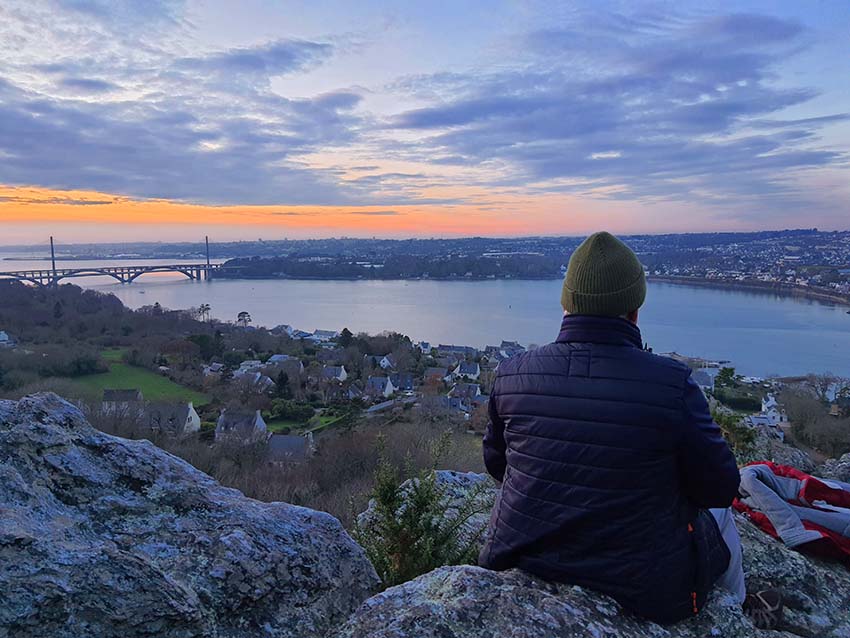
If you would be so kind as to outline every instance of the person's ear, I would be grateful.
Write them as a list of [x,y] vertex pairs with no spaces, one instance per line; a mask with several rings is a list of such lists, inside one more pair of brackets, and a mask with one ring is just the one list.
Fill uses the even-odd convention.
[[636,325],[637,325],[638,321],[639,309],[635,309],[627,314],[626,318],[629,321]]

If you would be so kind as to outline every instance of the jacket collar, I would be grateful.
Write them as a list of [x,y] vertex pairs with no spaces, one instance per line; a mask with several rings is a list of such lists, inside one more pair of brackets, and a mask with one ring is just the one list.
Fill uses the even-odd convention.
[[643,344],[640,330],[636,325],[623,318],[591,315],[576,315],[565,315],[562,321],[560,332],[556,341],[560,343],[577,342],[632,346],[643,349]]

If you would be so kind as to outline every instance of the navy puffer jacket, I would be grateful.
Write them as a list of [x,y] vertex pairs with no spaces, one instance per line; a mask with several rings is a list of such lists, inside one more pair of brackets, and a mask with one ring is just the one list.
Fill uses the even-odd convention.
[[734,457],[711,418],[706,400],[684,364],[644,351],[639,329],[623,318],[566,315],[556,342],[501,362],[490,398],[490,424],[483,443],[487,471],[504,484],[491,517],[490,536],[478,559],[482,566],[497,570],[518,567],[546,578],[588,587],[612,596],[627,609],[659,622],[673,622],[697,613],[712,584],[728,565],[729,554],[712,516],[701,509],[728,507],[738,491],[739,475]]

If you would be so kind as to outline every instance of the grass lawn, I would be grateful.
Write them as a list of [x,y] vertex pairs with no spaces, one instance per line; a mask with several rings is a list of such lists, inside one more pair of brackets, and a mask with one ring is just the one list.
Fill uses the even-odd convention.
[[271,420],[266,422],[267,428],[269,432],[279,432],[285,428],[289,428],[290,432],[292,433],[301,428],[306,424],[304,423],[291,420],[281,419]]
[[211,398],[203,393],[182,386],[161,375],[144,368],[134,367],[120,362],[120,353],[116,356],[113,351],[103,352],[103,358],[111,364],[109,372],[79,377],[70,380],[73,385],[78,388],[82,397],[97,401],[101,399],[104,389],[140,389],[145,399],[149,401],[163,401],[178,400],[191,401],[197,406],[209,403]]

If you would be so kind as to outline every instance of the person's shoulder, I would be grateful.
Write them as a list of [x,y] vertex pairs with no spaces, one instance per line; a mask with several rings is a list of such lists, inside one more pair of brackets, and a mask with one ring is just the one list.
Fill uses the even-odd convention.
[[497,375],[515,374],[530,370],[538,370],[542,367],[549,367],[557,364],[559,360],[563,361],[564,357],[568,355],[569,348],[563,344],[555,343],[550,343],[514,355],[500,362],[497,368]]
[[644,350],[638,350],[638,356],[642,365],[659,375],[663,375],[668,378],[676,380],[683,385],[691,374],[692,370],[688,365],[672,357],[654,353]]

